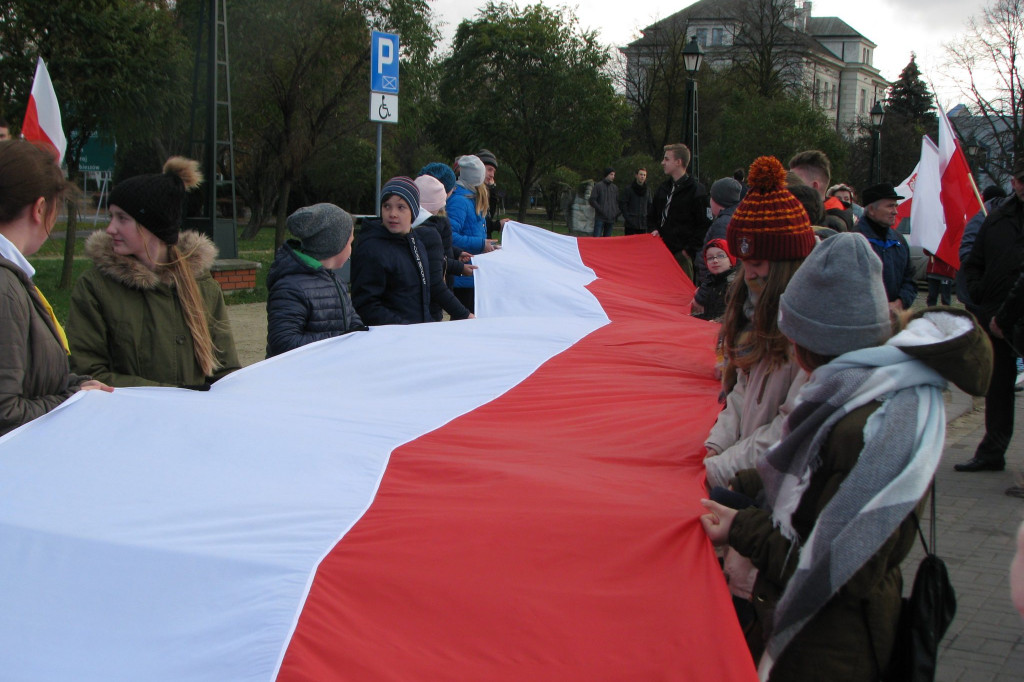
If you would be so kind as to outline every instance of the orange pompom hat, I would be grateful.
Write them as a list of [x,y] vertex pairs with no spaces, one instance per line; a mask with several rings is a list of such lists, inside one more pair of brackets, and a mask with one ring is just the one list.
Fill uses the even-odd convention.
[[736,209],[727,228],[727,240],[732,254],[742,260],[759,260],[778,261],[803,259],[810,253],[816,242],[807,212],[796,198],[786,187],[786,172],[778,158],[763,156],[756,159],[750,167],[748,181],[751,189]]

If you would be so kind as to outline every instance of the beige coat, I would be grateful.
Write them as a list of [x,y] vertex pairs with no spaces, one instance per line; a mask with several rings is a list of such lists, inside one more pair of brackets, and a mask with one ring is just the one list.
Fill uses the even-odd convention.
[[705,447],[720,454],[704,459],[709,487],[728,485],[728,481],[739,471],[753,467],[757,458],[779,439],[783,422],[794,406],[796,395],[808,379],[808,375],[793,360],[781,367],[770,368],[762,361],[747,371],[739,371],[736,384],[727,397],[726,405],[705,441]]

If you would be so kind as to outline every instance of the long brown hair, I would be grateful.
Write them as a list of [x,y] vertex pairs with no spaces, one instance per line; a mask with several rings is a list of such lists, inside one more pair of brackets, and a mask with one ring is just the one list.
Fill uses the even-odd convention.
[[747,369],[764,360],[772,367],[779,367],[789,362],[791,343],[777,327],[779,300],[788,283],[804,260],[772,261],[765,286],[759,297],[754,309],[753,319],[748,319],[744,311],[749,294],[743,273],[742,262],[727,293],[727,305],[719,335],[719,342],[726,362],[723,374],[723,386],[729,391],[735,384],[738,370]]
[[48,217],[52,216],[65,196],[74,192],[74,186],[67,181],[56,163],[53,148],[24,140],[0,140],[0,225],[14,221],[23,210],[41,197],[45,199],[48,206]]

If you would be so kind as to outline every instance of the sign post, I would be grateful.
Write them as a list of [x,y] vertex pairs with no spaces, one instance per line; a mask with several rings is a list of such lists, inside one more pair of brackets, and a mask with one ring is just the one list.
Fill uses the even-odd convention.
[[398,123],[399,61],[399,35],[374,31],[371,35],[371,53],[370,120],[377,123],[376,176],[376,197],[379,205],[381,187],[382,131],[384,123]]

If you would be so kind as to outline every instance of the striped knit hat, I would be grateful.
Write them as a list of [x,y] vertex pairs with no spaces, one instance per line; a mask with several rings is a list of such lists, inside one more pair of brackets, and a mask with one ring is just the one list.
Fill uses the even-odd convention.
[[796,198],[786,187],[786,170],[775,157],[764,156],[756,159],[750,167],[748,179],[750,191],[736,209],[727,228],[727,240],[732,254],[742,260],[759,260],[778,261],[803,259],[810,253],[816,243],[807,212]]
[[411,215],[415,219],[419,213],[420,206],[419,204],[420,198],[418,188],[411,178],[404,176],[397,176],[388,180],[381,189],[380,202],[382,206],[388,196],[397,195],[407,203],[411,210]]

